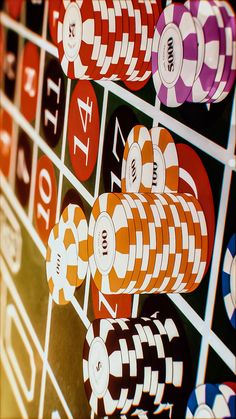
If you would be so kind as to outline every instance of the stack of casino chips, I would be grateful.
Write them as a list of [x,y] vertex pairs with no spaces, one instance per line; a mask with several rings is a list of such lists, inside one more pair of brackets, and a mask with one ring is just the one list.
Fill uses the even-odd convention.
[[87,240],[88,227],[85,215],[80,207],[71,203],[66,207],[62,213],[58,223],[52,229],[49,236],[46,253],[46,274],[50,293],[54,302],[60,305],[68,304],[72,300],[76,288],[81,286],[86,276],[88,265]]
[[156,24],[152,50],[152,64],[153,82],[159,99],[165,106],[176,107],[186,102],[203,103],[216,103],[224,100],[234,85],[236,70],[236,20],[234,11],[227,1],[209,0],[188,0],[184,4],[174,3],[164,9]]
[[125,145],[121,176],[121,193],[105,193],[99,196],[95,202],[91,212],[88,231],[88,253],[90,270],[97,288],[104,294],[137,293],[180,293],[193,292],[199,285],[205,273],[208,252],[208,238],[206,220],[200,204],[196,197],[187,193],[178,193],[178,161],[174,142],[170,134],[166,129],[159,127],[153,127],[150,131],[142,125],[137,125],[131,130]]
[[103,294],[128,293],[176,293],[191,292],[197,288],[203,277],[206,265],[208,240],[206,223],[204,214],[199,203],[195,197],[189,194],[173,193],[154,194],[142,193],[106,193],[99,196],[93,207],[89,222],[88,243],[89,266],[96,286]]
[[162,10],[160,0],[75,0],[61,1],[58,20],[57,37],[57,45],[59,58],[63,71],[71,79],[115,80],[140,81],[147,80],[151,74],[151,55],[155,24]]
[[186,366],[184,361],[186,348],[173,319],[169,318],[164,319],[158,316],[155,318],[113,319],[96,319],[90,326],[86,335],[83,351],[83,374],[85,390],[92,411],[101,417],[108,415],[121,415],[135,416],[142,412],[148,415],[157,414],[166,410],[170,413],[181,396],[183,377]]

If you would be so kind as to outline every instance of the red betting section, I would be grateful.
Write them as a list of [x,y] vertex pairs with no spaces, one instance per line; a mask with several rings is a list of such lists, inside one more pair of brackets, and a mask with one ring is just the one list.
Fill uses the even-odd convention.
[[92,298],[93,304],[93,309],[95,318],[111,318],[115,317],[124,318],[131,316],[132,296],[130,295],[103,295],[97,288],[93,280],[91,283]]
[[97,159],[98,147],[100,131],[100,124],[98,106],[96,95],[92,84],[88,81],[79,81],[76,85],[71,98],[68,123],[68,137],[70,157],[73,168],[76,175],[79,180],[82,181],[89,179],[94,169]]
[[176,145],[179,162],[179,192],[184,192],[192,194],[198,199],[204,212],[206,220],[208,233],[208,255],[205,273],[208,270],[211,259],[213,249],[215,233],[215,213],[214,204],[211,186],[206,170],[199,156],[190,146],[183,144],[178,144]]
[[22,73],[21,96],[21,112],[30,123],[35,119],[36,108],[37,102],[38,82],[39,66],[39,55],[38,48],[33,44],[28,41],[25,45],[22,60]]
[[7,112],[2,109],[1,108],[0,115],[0,169],[6,177],[8,176],[9,172],[10,162],[10,158],[12,142],[12,134],[13,122],[11,117]]
[[36,227],[39,235],[42,241],[46,244],[48,239],[49,234],[51,230],[55,224],[56,212],[57,190],[57,186],[55,174],[53,165],[49,158],[43,155],[38,161],[37,168],[35,190],[34,212],[35,218]]

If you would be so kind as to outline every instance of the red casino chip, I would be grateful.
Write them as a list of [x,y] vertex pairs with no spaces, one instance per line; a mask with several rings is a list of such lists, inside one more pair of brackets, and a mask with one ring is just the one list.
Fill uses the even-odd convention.
[[10,16],[14,19],[18,19],[21,13],[22,6],[23,2],[23,0],[7,0],[7,10]]
[[46,244],[51,230],[55,224],[56,213],[57,197],[57,186],[54,168],[53,164],[47,156],[43,156],[38,159],[37,167],[35,187],[34,214],[35,222],[38,233],[42,241]]
[[82,181],[89,179],[94,169],[97,159],[100,130],[100,124],[98,106],[96,95],[92,85],[89,81],[79,81],[76,85],[71,98],[68,122],[68,137],[70,157],[74,172],[79,180]]
[[22,67],[22,72],[21,95],[21,112],[30,123],[35,119],[37,100],[38,85],[39,63],[39,53],[38,48],[33,44],[28,41],[25,45],[23,52]]
[[208,235],[208,254],[205,274],[208,270],[211,259],[213,249],[215,233],[215,211],[212,190],[207,172],[199,156],[190,146],[183,144],[177,144],[176,147],[179,163],[179,192],[184,193],[192,193],[198,200],[204,213],[206,220]]
[[11,117],[5,110],[1,109],[0,114],[0,171],[7,177],[9,173],[10,164],[10,160],[12,141],[12,137],[13,121]]
[[93,305],[93,310],[95,318],[127,318],[131,317],[132,295],[103,295],[97,288],[93,280],[91,282],[92,299]]
[[59,15],[60,8],[61,4],[61,0],[49,0],[49,29],[52,40],[55,45],[57,44],[57,27]]

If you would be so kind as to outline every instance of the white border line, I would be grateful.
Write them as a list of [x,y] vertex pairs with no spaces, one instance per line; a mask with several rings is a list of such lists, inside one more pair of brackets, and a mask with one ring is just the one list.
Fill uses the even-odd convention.
[[[70,98],[71,86],[71,81],[69,78],[67,82],[66,97],[65,106],[64,123],[62,139],[61,154],[61,162],[64,166],[65,157],[66,145],[67,135],[68,115]],[[60,208],[62,195],[63,179],[63,171],[60,171],[59,175],[57,199],[56,219],[56,223],[59,219],[60,213]]]
[[57,47],[52,44],[51,42],[47,41],[29,29],[24,26],[23,24],[18,22],[10,17],[4,12],[0,12],[0,23],[4,26],[16,32],[22,37],[30,41],[36,45],[41,49],[43,49],[52,55],[58,58],[58,54]]

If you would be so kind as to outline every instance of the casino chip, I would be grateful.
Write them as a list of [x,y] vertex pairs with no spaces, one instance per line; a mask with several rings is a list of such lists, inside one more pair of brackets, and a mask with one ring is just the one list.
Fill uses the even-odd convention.
[[227,402],[230,412],[231,418],[235,418],[236,416],[236,383],[230,382],[225,382],[227,383],[219,384],[217,385],[224,397]]
[[88,72],[89,63],[92,53],[95,29],[95,23],[92,4],[91,0],[87,1],[77,2],[72,1],[62,2],[60,7],[57,30],[57,44],[59,59],[64,73],[70,78],[80,78],[84,76],[88,76],[87,70]]
[[236,71],[236,23],[234,10],[227,1],[213,1],[187,0],[184,5],[174,4],[167,6],[158,19],[155,30],[152,48],[152,68],[153,82],[159,99],[165,106],[176,107],[186,102],[203,103],[216,103],[224,100],[232,88],[235,81]]
[[235,417],[231,415],[230,406],[221,390],[221,385],[216,385],[207,383],[199,386],[191,393],[188,401],[186,413],[186,419],[203,418],[222,418],[220,419]]
[[215,210],[212,189],[208,174],[199,156],[189,145],[183,144],[177,144],[176,147],[178,156],[179,168],[179,187],[178,189],[180,193],[189,193],[194,196],[199,202],[202,208],[206,220],[208,241],[208,251],[207,262],[205,270],[205,274],[207,272],[211,259],[213,249],[215,233]]
[[216,103],[224,100],[230,91],[235,81],[236,73],[236,17],[233,9],[228,2],[224,1],[215,1],[222,15],[225,29],[226,37],[226,47],[229,52],[228,55],[228,61],[226,57],[223,76],[224,74],[225,76],[221,82],[217,91],[211,99]]
[[[169,318],[164,321],[156,315],[156,318],[147,318],[96,319],[90,326],[86,335],[83,351],[83,374],[85,390],[89,403],[93,411],[100,416],[113,415],[136,415],[138,411],[145,411],[148,415],[162,412],[171,408],[181,389],[183,374],[185,366],[183,362],[184,354],[186,349],[173,319]],[[178,357],[176,359],[176,351],[179,345]],[[165,392],[168,387],[172,388],[170,392]]]
[[198,0],[188,0],[184,5],[189,9],[193,17],[197,31],[198,41],[198,60],[197,71],[190,95],[188,96],[187,101],[194,102],[201,102],[207,95],[211,89],[211,88],[216,76],[218,65],[220,49],[220,34],[216,17],[213,9],[211,5],[211,2]]
[[[62,3],[59,12],[57,31],[57,45],[59,58],[63,71],[69,78],[101,80],[121,80],[134,83],[136,89],[148,80],[151,74],[151,66],[150,62],[152,50],[152,43],[155,23],[160,14],[160,1],[147,0],[143,2],[126,0],[122,1],[110,0],[102,1],[94,0],[74,1],[70,0]],[[50,17],[50,29],[52,38],[55,38],[55,21],[58,4],[50,7],[49,11]]]
[[77,255],[75,239],[72,233],[68,230],[68,232],[64,230],[62,225],[56,224],[51,231],[49,236],[46,255],[46,273],[50,294],[55,302],[60,305],[64,305],[70,302],[73,297],[76,287],[77,277],[76,273],[77,269]]
[[79,206],[70,204],[63,212],[58,223],[54,227],[51,231],[49,236],[46,257],[46,270],[49,289],[53,299],[58,304],[67,304],[72,298],[74,294],[75,288],[81,285],[86,275],[88,265],[87,246],[87,240],[88,228],[84,213]]
[[65,224],[67,229],[71,231],[75,239],[76,246],[77,250],[77,274],[76,285],[77,287],[81,285],[86,275],[88,266],[88,252],[87,247],[88,231],[88,227],[86,218],[84,213],[81,208],[77,205],[70,204],[69,206],[65,208],[61,215],[60,219],[59,224]]
[[117,338],[115,329],[107,319],[97,320],[92,323],[87,332],[83,350],[83,372],[85,391],[90,405],[94,412],[100,416],[111,415],[115,412],[119,401],[122,385],[124,371],[120,346]]
[[122,192],[151,192],[152,187],[153,165],[153,149],[151,136],[147,128],[142,125],[137,125],[130,131],[125,145],[121,173],[121,186]]
[[166,7],[159,18],[156,25],[152,49],[152,67],[153,81],[158,97],[163,104],[170,107],[177,107],[184,103],[191,92],[191,89],[194,82],[197,69],[198,57],[198,46],[197,33],[193,18],[190,12],[182,4],[172,4]]
[[178,192],[178,158],[174,141],[171,135],[167,129],[160,127],[153,127],[150,131],[153,147],[154,160],[153,165],[153,173],[152,192],[156,193],[157,192]]
[[222,289],[225,306],[228,316],[233,327],[236,329],[236,292],[235,288],[236,280],[236,234],[233,234],[228,244],[224,259],[223,265],[222,276]]
[[121,289],[124,280],[132,277],[132,270],[130,270],[130,258],[134,258],[135,252],[135,244],[131,242],[131,238],[134,236],[129,229],[129,222],[124,208],[120,200],[115,194],[110,193],[106,193],[99,196],[95,202],[90,216],[89,225],[88,244],[89,264],[92,275],[96,285],[101,292],[105,293],[114,293]]

